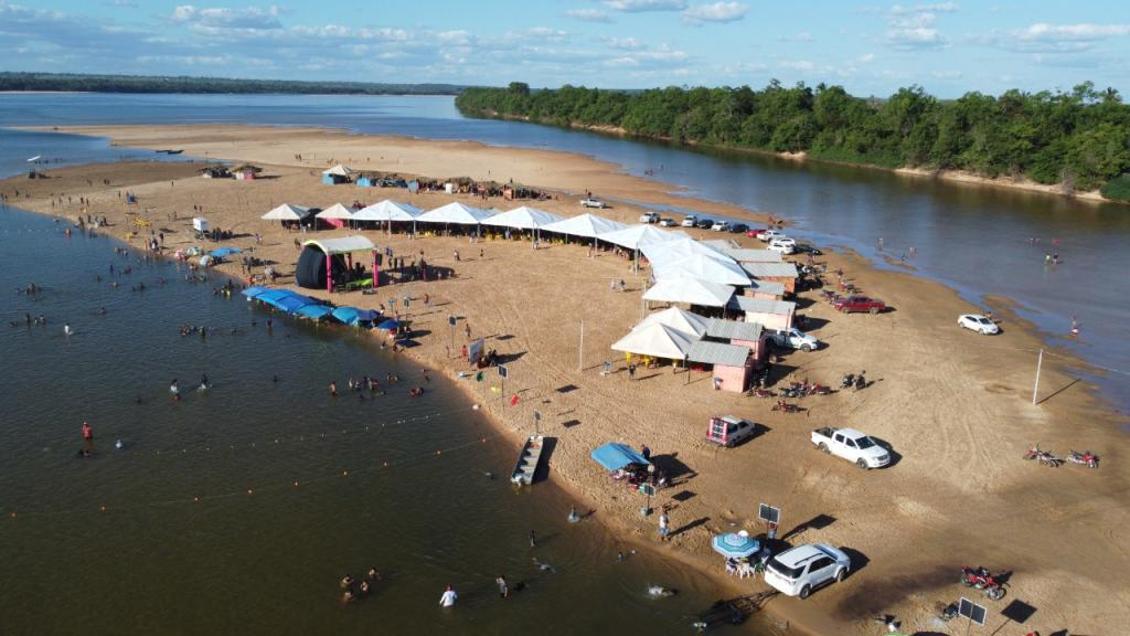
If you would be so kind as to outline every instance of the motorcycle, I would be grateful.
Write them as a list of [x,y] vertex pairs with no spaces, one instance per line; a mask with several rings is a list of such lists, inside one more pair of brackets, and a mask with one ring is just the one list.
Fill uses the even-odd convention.
[[772,408],[773,411],[780,411],[786,413],[798,413],[802,411],[801,407],[795,404],[788,403],[783,400],[778,400],[776,404]]
[[1088,450],[1081,453],[1072,449],[1067,459],[1072,463],[1084,465],[1092,469],[1097,469],[1098,467],[1099,457],[1095,454]]
[[1057,457],[1050,452],[1039,449],[1038,444],[1031,448],[1024,454],[1023,459],[1028,460],[1036,460],[1039,464],[1054,468],[1059,466],[1065,461]]
[[868,383],[865,377],[863,371],[859,375],[855,376],[854,383],[854,390],[857,391],[867,387]]
[[854,386],[855,379],[855,375],[851,373],[843,374],[841,381],[841,388],[846,389],[850,388]]
[[773,391],[759,388],[755,388],[750,391],[750,395],[754,397],[761,398],[766,398],[775,397],[775,393]]
[[974,568],[962,567],[961,572],[960,582],[967,587],[980,590],[991,600],[997,601],[1005,596],[1005,584],[1001,579],[1005,573],[992,574],[987,568],[979,566]]

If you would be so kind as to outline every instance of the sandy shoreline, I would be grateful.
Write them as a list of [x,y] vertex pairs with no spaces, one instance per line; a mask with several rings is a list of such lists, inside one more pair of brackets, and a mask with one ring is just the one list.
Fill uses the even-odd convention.
[[[629,384],[623,372],[601,378],[599,362],[613,357],[606,347],[638,319],[640,279],[612,254],[591,258],[579,246],[555,246],[534,252],[528,243],[405,236],[366,232],[376,243],[458,270],[457,279],[396,285],[373,296],[334,294],[334,302],[361,305],[411,294],[417,327],[432,331],[410,355],[453,376],[464,368],[447,356],[446,316],[454,311],[501,353],[519,354],[506,390],[522,398],[511,408],[486,386],[456,379],[517,440],[528,432],[534,408],[544,412],[543,428],[560,439],[552,461],[553,478],[597,510],[597,517],[627,537],[646,542],[654,535],[654,521],[643,521],[623,488],[609,483],[586,456],[593,446],[611,439],[647,445],[687,466],[694,476],[662,497],[688,493],[672,512],[673,527],[692,526],[659,550],[702,569],[730,589],[757,591],[764,585],[727,579],[706,544],[712,532],[742,526],[761,531],[753,522],[759,500],[784,505],[786,530],[822,516],[832,519],[801,531],[801,541],[824,541],[857,549],[867,564],[844,583],[821,591],[806,602],[776,598],[767,608],[816,633],[875,633],[871,614],[896,613],[909,628],[944,631],[929,621],[935,600],[954,600],[965,590],[954,583],[958,566],[975,562],[1016,571],[1011,595],[1040,608],[1032,628],[1099,633],[1111,625],[1130,623],[1130,577],[1125,570],[1130,544],[1113,530],[1130,520],[1125,509],[1127,474],[1117,449],[1124,442],[1112,414],[1064,369],[1073,359],[1045,358],[1045,403],[1029,405],[1034,353],[1043,343],[1002,307],[992,307],[1006,322],[1003,336],[985,339],[954,329],[955,314],[972,309],[950,289],[906,274],[875,271],[854,256],[830,255],[826,260],[898,310],[886,316],[839,316],[807,292],[801,303],[828,349],[789,356],[780,367],[795,367],[793,377],[835,384],[841,373],[865,368],[878,383],[863,392],[807,399],[807,417],[769,412],[769,402],[711,392],[704,373],[685,386],[685,376],[665,369]],[[185,164],[126,164],[50,170],[59,179],[0,181],[0,192],[31,188],[33,194],[10,202],[30,210],[73,217],[81,211],[65,197],[89,196],[90,213],[109,216],[120,238],[128,215],[116,192],[127,187],[137,193],[154,226],[166,228],[169,247],[191,243],[184,227],[194,205],[201,205],[214,225],[264,235],[261,246],[248,237],[231,241],[290,270],[296,255],[291,235],[257,217],[281,201],[326,206],[339,200],[395,198],[434,208],[453,197],[317,184],[315,165],[288,165],[299,147],[323,157],[331,146],[370,160],[373,168],[436,176],[506,172],[531,185],[658,202],[669,195],[651,182],[615,173],[588,158],[534,150],[512,163],[488,147],[353,136],[345,140],[325,131],[276,131],[176,127],[173,131],[137,127],[130,145],[186,148],[186,153],[255,161],[281,157],[267,172],[279,178],[250,183],[199,180]],[[893,444],[902,460],[887,470],[864,473],[809,449],[806,432],[817,425],[850,423]],[[707,416],[730,412],[766,424],[771,432],[737,449],[717,450],[700,442]],[[1056,450],[1091,447],[1105,458],[1100,472],[1067,466],[1054,472],[1019,460],[1027,444],[1037,441]],[[537,205],[567,214],[580,212],[573,197]],[[585,371],[576,370],[579,321],[585,320]],[[607,216],[632,221],[639,210],[619,205]],[[612,278],[624,278],[632,291],[620,295],[607,290]],[[680,206],[704,209],[698,202],[674,196]],[[431,309],[420,306],[424,292],[432,297]],[[650,183],[642,198],[633,188]]]

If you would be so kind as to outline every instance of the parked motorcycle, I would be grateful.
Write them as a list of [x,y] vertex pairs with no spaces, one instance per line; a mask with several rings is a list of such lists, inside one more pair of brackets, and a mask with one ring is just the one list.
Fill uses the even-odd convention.
[[851,373],[843,374],[841,381],[841,388],[845,389],[850,388],[854,386],[855,379],[855,375]]
[[775,393],[773,391],[759,388],[755,388],[750,391],[750,395],[754,397],[761,398],[766,398],[775,397]]
[[1005,584],[1001,579],[1005,573],[992,574],[987,568],[979,566],[974,568],[962,567],[960,582],[967,587],[980,590],[991,600],[999,600],[1005,596]]
[[1081,453],[1072,449],[1067,459],[1072,463],[1084,465],[1092,469],[1097,469],[1098,467],[1099,457],[1095,454],[1088,450]]
[[868,386],[868,383],[864,375],[864,372],[860,371],[862,372],[855,377],[854,382],[854,390],[858,391]]
[[776,404],[772,408],[773,411],[780,411],[786,413],[798,413],[802,410],[801,407],[795,404],[789,403],[783,400],[778,400]]
[[1054,468],[1059,466],[1065,461],[1057,457],[1049,451],[1045,451],[1040,449],[1037,444],[1028,450],[1023,457],[1026,460],[1035,460],[1039,464],[1048,466]]

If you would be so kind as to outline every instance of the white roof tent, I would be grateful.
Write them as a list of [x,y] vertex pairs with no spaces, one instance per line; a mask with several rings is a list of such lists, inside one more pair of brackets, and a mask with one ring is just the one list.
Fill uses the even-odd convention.
[[502,227],[521,230],[532,230],[539,229],[556,222],[563,221],[564,217],[532,207],[524,206],[496,214],[484,221],[483,225]]
[[597,238],[602,234],[626,228],[626,225],[606,218],[586,213],[549,224],[540,228],[540,230],[578,237],[589,238]]
[[632,329],[639,329],[649,325],[658,323],[697,337],[702,337],[712,320],[677,307],[670,307],[661,311],[649,314]]
[[646,291],[642,298],[647,301],[682,303],[711,307],[725,307],[734,293],[734,288],[728,285],[718,284],[687,277],[663,279]]
[[414,219],[421,223],[443,223],[469,225],[477,225],[493,215],[489,211],[468,206],[458,201],[427,211]]
[[340,203],[337,203],[332,206],[316,214],[315,217],[323,219],[330,219],[349,220],[353,219],[354,212]]
[[329,175],[349,178],[354,172],[353,170],[341,164],[338,164],[322,172],[323,175]]
[[732,259],[699,241],[689,238],[671,241],[645,244],[640,248],[644,255],[654,266],[668,261],[677,260],[689,256],[700,255],[732,263]]
[[646,224],[638,224],[596,235],[599,240],[614,244],[632,250],[636,250],[647,244],[667,242],[687,238],[686,234],[680,231],[665,231]]
[[314,245],[327,255],[340,255],[363,251],[371,251],[377,248],[368,238],[361,236],[348,236],[346,237],[327,239],[314,239],[305,241],[302,245]]
[[354,213],[351,218],[357,221],[413,221],[422,213],[420,209],[409,204],[387,199],[366,207]]
[[628,353],[675,360],[683,360],[695,339],[693,336],[663,324],[654,323],[638,327],[616,342],[611,345],[611,349]]
[[267,220],[292,221],[301,220],[309,216],[312,208],[304,206],[299,206],[285,203],[264,214],[260,219]]
[[693,255],[674,260],[669,260],[654,264],[652,268],[655,279],[660,280],[671,278],[688,277],[719,284],[739,286],[750,286],[750,276],[735,262],[716,259],[703,255]]

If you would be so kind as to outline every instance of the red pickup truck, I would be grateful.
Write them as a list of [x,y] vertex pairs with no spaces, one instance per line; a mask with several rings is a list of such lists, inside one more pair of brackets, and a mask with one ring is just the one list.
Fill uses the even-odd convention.
[[839,311],[845,313],[867,312],[872,314],[876,314],[886,310],[887,306],[880,300],[856,295],[839,298],[833,304],[834,308]]

